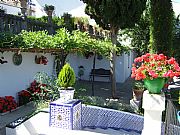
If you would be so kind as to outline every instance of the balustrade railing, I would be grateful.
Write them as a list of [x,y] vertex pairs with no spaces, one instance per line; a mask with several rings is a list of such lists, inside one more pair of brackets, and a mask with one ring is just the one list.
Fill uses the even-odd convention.
[[[22,29],[23,30],[32,31],[46,30],[50,33],[54,32],[49,30],[55,29],[53,28],[57,28],[57,26],[46,23],[41,22],[36,20],[32,20],[28,18],[26,18],[19,16],[8,14],[6,14],[2,12],[0,12],[0,32],[5,32],[20,33]],[[52,26],[52,29],[51,28]]]
[[[7,14],[1,10],[0,11],[0,32],[9,32],[17,34],[21,32],[23,30],[32,31],[47,30],[49,34],[51,34],[55,33],[56,30],[62,27],[63,26],[58,26],[52,23],[52,20],[47,23],[32,19],[28,18],[25,16],[19,16],[15,15]],[[76,25],[73,29],[75,30],[79,30],[84,32],[85,31],[89,33],[89,35],[95,38],[99,38],[110,37],[110,33],[109,31],[101,30],[103,29],[98,30],[94,27],[90,25],[84,26],[86,25],[80,24],[82,25],[77,24]],[[49,19],[53,19],[49,16],[48,17]]]
[[[178,121],[178,111],[180,111],[180,103],[179,105],[178,100],[180,89],[180,88],[175,88],[177,89],[171,89],[169,93],[168,93],[166,97],[167,101],[166,108],[165,123],[165,135],[180,135],[180,121]],[[174,96],[175,94],[175,98]]]

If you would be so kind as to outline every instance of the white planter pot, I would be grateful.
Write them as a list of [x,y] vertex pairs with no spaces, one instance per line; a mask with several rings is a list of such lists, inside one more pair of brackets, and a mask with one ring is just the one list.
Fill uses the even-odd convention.
[[59,91],[60,95],[60,98],[62,102],[65,102],[73,99],[74,97],[74,93],[75,89],[68,89],[64,90],[60,89]]

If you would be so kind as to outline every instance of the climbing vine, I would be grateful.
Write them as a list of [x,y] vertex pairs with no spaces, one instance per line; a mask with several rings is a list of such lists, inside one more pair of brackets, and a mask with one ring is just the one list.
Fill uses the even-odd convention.
[[89,36],[88,33],[84,32],[80,32],[79,30],[76,30],[71,33],[66,29],[62,28],[57,31],[55,35],[48,35],[48,31],[38,31],[32,32],[22,31],[20,34],[16,35],[9,33],[0,33],[0,48],[18,48],[23,50],[24,49],[33,49],[31,48],[40,49],[62,49],[66,55],[67,54],[73,52],[77,52],[82,54],[85,52],[97,52],[102,55],[107,57],[109,56],[109,52],[114,48],[116,51],[121,52],[125,50],[129,50],[129,48],[128,47],[120,46],[117,47],[112,45],[111,41],[107,39],[96,39]]

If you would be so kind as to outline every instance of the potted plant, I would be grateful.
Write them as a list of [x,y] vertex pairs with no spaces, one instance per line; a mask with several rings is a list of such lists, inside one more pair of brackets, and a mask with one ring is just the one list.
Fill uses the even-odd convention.
[[56,8],[52,5],[49,5],[45,4],[44,9],[44,11],[49,11],[50,10],[52,11]]
[[144,55],[135,59],[134,61],[135,63],[133,64],[131,77],[134,78],[136,79],[134,80],[143,80],[146,88],[147,88],[150,94],[160,94],[162,89],[169,79],[169,78],[173,78],[175,76],[179,76],[180,74],[180,68],[178,64],[173,57],[172,57],[168,59],[168,57],[162,54],[152,54],[148,53]]
[[17,105],[21,106],[26,104],[30,102],[31,100],[31,96],[32,96],[30,92],[26,90],[21,90],[23,91],[18,92],[18,102],[19,104]]
[[55,9],[56,8],[52,5],[49,5],[45,4],[44,9],[44,10],[47,14],[48,16],[52,16],[52,14]]
[[43,55],[39,57],[36,55],[35,58],[35,62],[36,64],[40,64],[47,65],[48,61],[47,57],[43,56]]
[[75,79],[76,80],[74,71],[68,63],[66,63],[61,70],[58,76],[58,78],[57,83],[59,87],[60,97],[61,101],[63,102],[73,99],[74,95],[74,93],[75,89],[73,87],[75,83]]
[[145,89],[144,85],[142,81],[134,81],[132,91],[133,89],[133,99],[137,101],[141,101],[143,94],[143,93]]
[[81,78],[84,74],[84,71],[85,69],[82,65],[78,67],[79,71],[78,72],[79,80],[81,80]]

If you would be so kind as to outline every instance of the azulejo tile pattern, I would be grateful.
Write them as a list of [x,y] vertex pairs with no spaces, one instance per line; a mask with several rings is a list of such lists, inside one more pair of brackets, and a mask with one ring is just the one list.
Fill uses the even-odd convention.
[[56,127],[64,129],[81,129],[81,107],[82,109],[81,101],[79,100],[73,100],[69,102],[65,103],[59,102],[59,100],[55,101],[50,104],[50,121],[49,125],[53,127]]
[[87,106],[83,106],[82,113],[82,127],[97,128],[101,128],[105,129],[110,128],[118,130],[121,129],[131,132],[141,133],[141,132],[143,128],[143,117],[136,115],[131,114],[126,112],[118,111],[110,109],[100,108],[102,107]]

